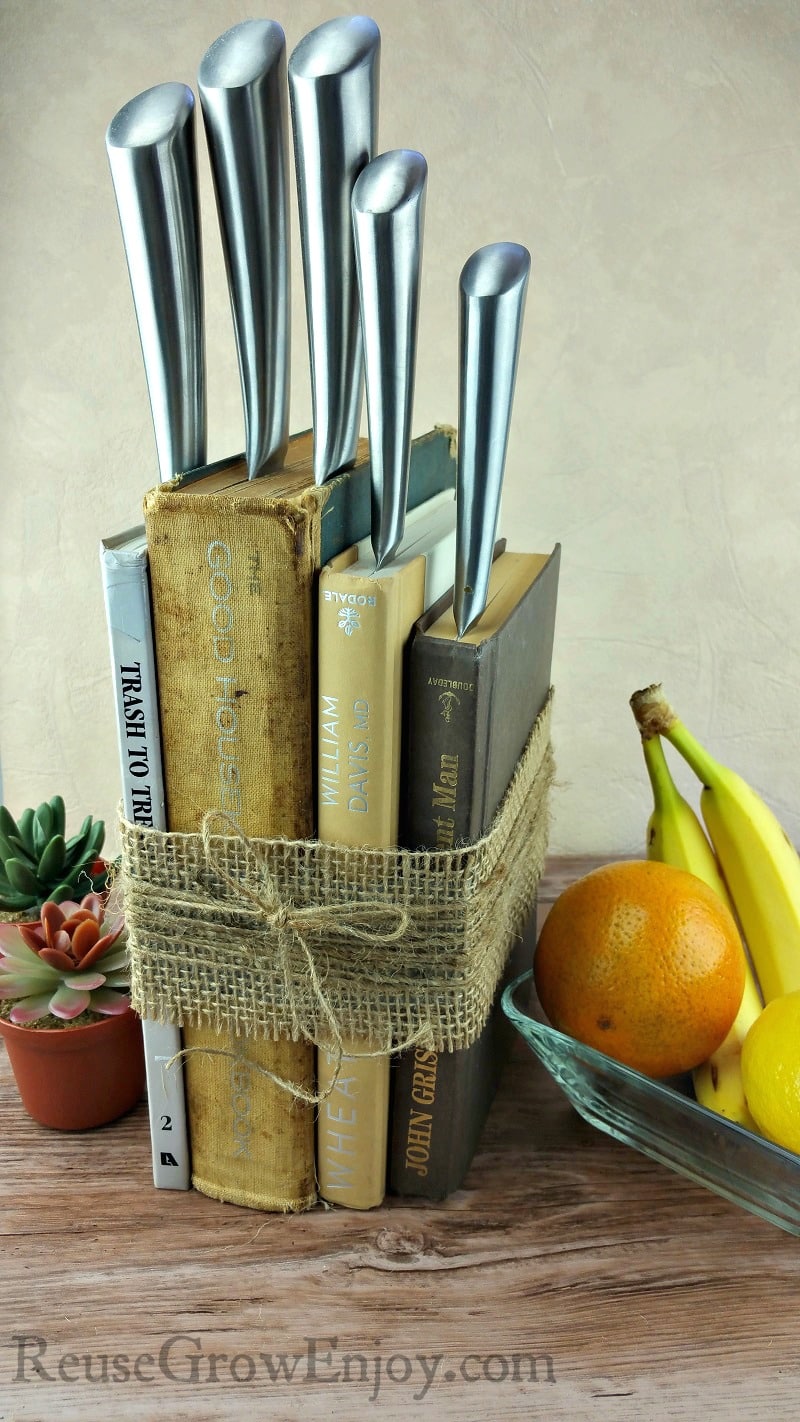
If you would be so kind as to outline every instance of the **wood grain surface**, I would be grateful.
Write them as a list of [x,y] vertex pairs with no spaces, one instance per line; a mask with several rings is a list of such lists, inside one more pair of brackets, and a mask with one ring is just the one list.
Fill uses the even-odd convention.
[[[440,1206],[391,1198],[380,1210],[364,1214],[320,1207],[303,1216],[276,1217],[152,1187],[145,1106],[113,1126],[76,1136],[48,1132],[24,1116],[4,1054],[0,1054],[2,1269],[0,1296],[0,1420],[172,1419],[407,1419],[650,1419],[795,1419],[800,1413],[800,1242],[584,1125],[520,1039],[464,1189]],[[574,860],[550,864],[542,901],[591,865]]]

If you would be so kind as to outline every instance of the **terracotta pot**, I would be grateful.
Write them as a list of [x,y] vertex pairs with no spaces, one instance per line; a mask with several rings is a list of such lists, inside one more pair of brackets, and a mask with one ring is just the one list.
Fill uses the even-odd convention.
[[0,1019],[0,1027],[22,1102],[29,1114],[42,1125],[59,1130],[78,1131],[108,1123],[134,1108],[144,1093],[145,1077],[141,1022],[131,1009],[124,1013],[79,1027],[58,1029],[32,1029]]

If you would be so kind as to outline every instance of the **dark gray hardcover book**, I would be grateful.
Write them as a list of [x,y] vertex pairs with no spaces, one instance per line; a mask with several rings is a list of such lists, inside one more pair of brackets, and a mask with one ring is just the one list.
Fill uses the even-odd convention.
[[[415,625],[408,655],[402,842],[407,848],[449,848],[476,840],[488,831],[550,687],[561,546],[548,555],[502,553],[493,564],[486,610],[476,628],[457,641],[451,597],[441,601]],[[390,1131],[389,1188],[396,1193],[443,1199],[463,1184],[496,1090],[511,1035],[499,1005],[501,987],[481,1036],[468,1049],[437,1053],[418,1048],[400,1055],[393,1068]],[[535,929],[535,905],[525,934],[510,955],[506,978],[531,964]]]

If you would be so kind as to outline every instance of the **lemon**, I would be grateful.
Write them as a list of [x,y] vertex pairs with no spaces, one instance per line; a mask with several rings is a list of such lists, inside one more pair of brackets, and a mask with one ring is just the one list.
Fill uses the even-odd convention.
[[800,990],[771,1000],[753,1023],[744,1041],[741,1058],[742,1080],[748,1107],[761,1132],[779,1145],[800,1155]]

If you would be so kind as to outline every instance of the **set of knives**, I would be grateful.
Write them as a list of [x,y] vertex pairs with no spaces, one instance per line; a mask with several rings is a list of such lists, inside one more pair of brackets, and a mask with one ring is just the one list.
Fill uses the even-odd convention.
[[[427,166],[423,154],[407,149],[377,154],[380,32],[367,16],[347,16],[326,22],[301,39],[287,61],[284,31],[275,20],[249,20],[233,27],[213,42],[200,63],[197,85],[208,145],[229,286],[244,408],[245,454],[249,479],[266,478],[282,463],[288,442],[290,341],[289,133],[291,116],[311,374],[314,479],[319,485],[355,462],[365,386],[372,487],[372,546],[377,568],[390,563],[403,536],[410,456]],[[139,329],[162,481],[203,465],[207,459],[203,283],[193,91],[183,83],[162,83],[129,100],[109,124],[106,140]],[[459,422],[454,610],[460,636],[477,622],[485,606],[498,516],[530,261],[525,247],[500,241],[471,254],[459,282]]]

